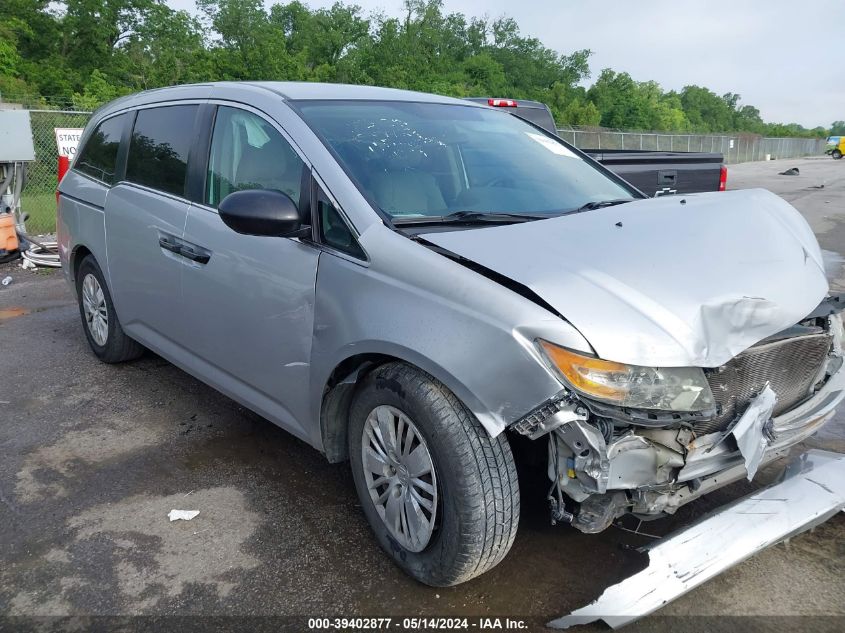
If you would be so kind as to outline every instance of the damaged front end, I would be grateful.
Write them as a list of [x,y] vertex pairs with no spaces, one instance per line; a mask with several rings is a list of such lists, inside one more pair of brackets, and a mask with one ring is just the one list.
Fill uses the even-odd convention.
[[647,548],[649,563],[645,569],[606,589],[597,600],[547,624],[551,628],[563,629],[602,620],[615,629],[651,613],[761,550],[816,526],[845,508],[845,455],[817,450],[810,450],[794,459],[786,468],[778,481],[702,518],[697,522]]
[[845,397],[845,372],[843,368],[841,302],[830,298],[799,324],[758,342],[719,367],[654,369],[618,364],[584,356],[539,340],[539,348],[567,388],[511,426],[514,430],[533,439],[548,436],[548,473],[552,483],[550,495],[553,521],[566,521],[587,534],[601,531],[626,512],[647,519],[674,513],[680,506],[708,492],[745,477],[751,480],[759,467],[786,453],[787,449],[817,430]]

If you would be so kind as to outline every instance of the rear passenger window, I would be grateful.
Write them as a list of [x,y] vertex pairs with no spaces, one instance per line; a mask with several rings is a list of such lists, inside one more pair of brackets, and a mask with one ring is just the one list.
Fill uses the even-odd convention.
[[74,169],[109,185],[114,184],[118,149],[127,115],[123,114],[108,119],[100,123],[87,141],[74,165]]
[[181,105],[138,110],[129,148],[126,180],[180,196],[184,197],[188,155],[194,136],[194,123],[198,105]]
[[207,182],[206,203],[215,208],[229,194],[236,191],[250,189],[271,189],[287,194],[298,207],[300,203],[302,178],[304,163],[280,133],[264,119],[247,111],[221,106],[217,112],[213,133]]

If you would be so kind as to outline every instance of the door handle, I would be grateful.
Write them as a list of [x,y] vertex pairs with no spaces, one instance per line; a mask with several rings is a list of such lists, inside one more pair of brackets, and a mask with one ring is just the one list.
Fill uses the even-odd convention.
[[182,245],[174,239],[169,239],[166,237],[159,237],[159,243],[160,247],[164,249],[172,252],[177,254],[181,254]]
[[210,253],[206,252],[198,252],[188,246],[185,245],[181,246],[179,254],[184,257],[200,264],[207,264],[210,259]]
[[200,264],[207,264],[210,259],[211,253],[204,249],[189,244],[178,238],[170,236],[159,236],[159,243],[160,247],[175,254]]

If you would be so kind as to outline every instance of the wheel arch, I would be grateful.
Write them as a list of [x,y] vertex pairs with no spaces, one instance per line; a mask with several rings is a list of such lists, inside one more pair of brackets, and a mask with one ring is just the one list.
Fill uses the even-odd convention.
[[412,366],[430,375],[448,388],[476,417],[491,437],[496,437],[504,428],[504,423],[486,409],[477,397],[457,378],[433,361],[408,348],[382,345],[374,345],[372,351],[360,352],[360,345],[355,345],[355,353],[349,353],[335,364],[323,386],[319,415],[322,450],[331,464],[348,460],[347,441],[348,415],[353,397],[364,377],[377,367],[392,362],[401,362]]
[[70,264],[69,268],[71,272],[71,279],[75,284],[77,277],[79,266],[86,256],[93,255],[96,261],[96,256],[94,256],[92,250],[83,244],[78,244],[72,249],[69,264]]

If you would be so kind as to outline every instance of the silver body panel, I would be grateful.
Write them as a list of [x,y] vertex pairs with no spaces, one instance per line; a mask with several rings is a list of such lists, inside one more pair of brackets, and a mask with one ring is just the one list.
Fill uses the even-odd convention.
[[[588,350],[586,340],[570,325],[531,302],[383,226],[375,226],[361,237],[361,243],[371,259],[368,267],[326,254],[322,255],[317,285],[312,373],[312,402],[319,408],[321,391],[333,368],[352,355],[375,353],[396,357],[417,365],[447,385],[494,435],[538,404],[560,392],[561,386],[541,360],[532,341],[537,337],[552,337],[576,349]],[[350,296],[349,287],[363,300],[355,300]]]
[[[635,490],[638,513],[670,512],[693,497],[747,474],[746,461],[757,468],[820,426],[844,397],[840,334],[833,327],[830,371],[803,403],[775,418],[780,440],[745,461],[733,437],[726,443],[719,432],[691,437],[683,447],[662,428],[627,430],[605,440],[577,398],[557,406],[572,394],[538,351],[537,339],[616,362],[659,367],[718,367],[763,339],[797,323],[813,311],[828,291],[819,247],[807,223],[788,203],[763,190],[639,200],[618,206],[520,224],[425,233],[424,240],[456,255],[440,252],[388,226],[288,99],[379,99],[454,104],[464,108],[486,108],[460,100],[381,88],[316,84],[222,83],[155,90],[119,99],[97,112],[83,134],[82,145],[102,118],[133,109],[184,102],[238,107],[263,117],[284,136],[345,219],[366,257],[359,259],[311,239],[243,236],[225,227],[215,208],[123,181],[110,188],[72,169],[61,183],[58,228],[64,274],[72,284],[77,253],[91,252],[101,265],[126,333],[192,374],[335,458],[327,444],[325,424],[344,425],[343,413],[325,421],[327,397],[344,368],[368,358],[397,359],[415,365],[444,383],[494,436],[550,407],[557,414],[531,431],[532,438],[555,437],[564,452],[586,437],[601,458],[583,457],[570,477],[566,467],[549,473],[573,500]],[[206,250],[211,258],[202,265],[159,247],[164,233]],[[457,261],[461,257],[496,274],[481,273]],[[759,440],[761,419],[749,439]]]
[[108,257],[106,261],[110,276],[110,288],[119,318],[126,332],[132,337],[149,341],[161,353],[168,356],[178,352],[187,324],[181,306],[182,272],[184,267],[182,259],[159,247],[160,236],[169,235],[179,237],[183,235],[190,203],[182,199],[132,184],[121,183],[111,189],[106,198],[105,228],[107,237]]
[[309,415],[308,391],[302,387],[309,382],[313,322],[314,297],[319,251],[296,240],[240,235],[228,229],[214,210],[194,204],[190,209],[184,234],[186,241],[202,245],[212,255],[206,265],[185,262],[182,273],[181,311],[190,327],[183,334],[181,342],[186,354],[185,363],[191,373],[203,375],[224,392],[239,394],[264,415],[276,420],[299,436],[307,439],[309,427],[303,424]]
[[[449,386],[494,436],[538,404],[560,392],[561,385],[539,357],[532,341],[539,335],[588,353],[590,344],[569,324],[530,301],[388,229],[319,138],[285,102],[285,95],[306,95],[310,98],[368,98],[455,103],[465,107],[485,107],[450,98],[396,90],[353,86],[223,83],[156,90],[116,100],[97,112],[83,134],[83,144],[99,120],[126,110],[186,100],[233,105],[260,114],[280,129],[334,199],[353,228],[370,261],[361,262],[289,238],[247,238],[225,228],[211,209],[123,182],[110,189],[72,170],[60,185],[59,240],[65,265],[77,247],[84,246],[109,269],[113,252],[120,281],[112,280],[119,317],[133,337],[189,372],[322,450],[320,415],[325,387],[332,372],[344,359],[363,354],[381,354],[412,362]],[[177,258],[157,246],[157,231],[170,232],[214,252],[208,266],[220,268],[214,279],[186,260]],[[76,197],[106,206],[107,194],[125,225],[107,232],[101,221],[93,227],[74,210]],[[146,209],[132,208],[133,217],[124,217],[133,196],[146,196]],[[252,247],[261,243],[264,265],[254,265]],[[218,300],[217,309],[189,308],[215,302],[225,288],[229,296]],[[274,345],[271,316],[284,314],[286,306],[289,314],[278,319]],[[171,322],[167,333],[156,325],[158,318]],[[266,359],[267,348],[288,350]],[[73,267],[64,265],[64,272],[72,284]],[[314,302],[313,316],[307,303],[295,305],[296,300]],[[469,351],[487,349],[484,359]],[[221,260],[225,256],[230,264],[225,273]],[[240,309],[236,327],[231,314]]]

